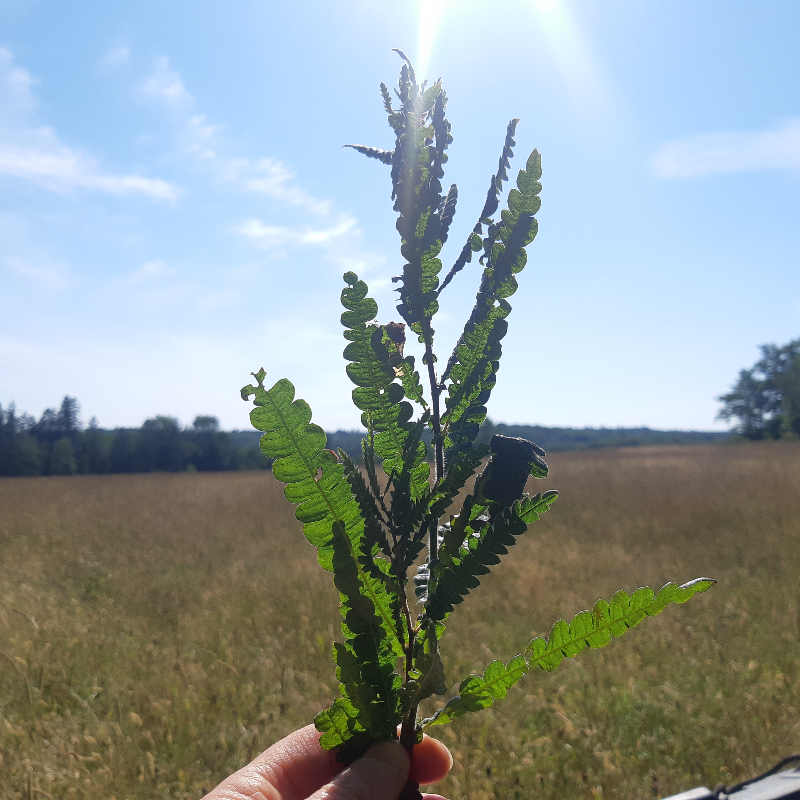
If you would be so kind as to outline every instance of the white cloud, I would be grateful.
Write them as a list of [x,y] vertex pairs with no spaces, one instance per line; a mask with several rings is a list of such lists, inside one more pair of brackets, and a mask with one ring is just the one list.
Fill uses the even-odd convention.
[[36,103],[33,87],[36,82],[27,71],[14,65],[11,52],[0,48],[0,174],[30,181],[50,190],[63,191],[78,187],[116,194],[141,194],[160,199],[176,199],[179,190],[165,180],[135,175],[110,174],[101,170],[92,159],[61,143],[53,129],[33,124],[33,113]]
[[331,202],[327,200],[318,200],[293,183],[296,174],[282,162],[276,159],[264,158],[252,167],[248,160],[238,160],[230,161],[227,168],[227,175],[230,180],[238,181],[247,190],[264,194],[293,206],[299,206],[318,214],[328,214],[331,209]]
[[33,86],[38,82],[27,70],[14,65],[12,53],[4,48],[0,47],[0,107],[3,113],[3,125],[10,125],[16,118],[31,113],[36,104],[33,92]]
[[[220,156],[218,151],[224,148],[225,142],[220,133],[221,127],[210,122],[205,114],[197,113],[197,103],[186,87],[180,74],[171,69],[169,59],[161,55],[149,77],[138,86],[138,93],[153,99],[165,102],[172,112],[182,109],[172,121],[176,126],[175,136],[178,148],[187,154],[205,161],[217,178],[244,190],[265,195],[286,205],[298,207],[315,214],[326,215],[331,213],[333,202],[316,198],[297,185],[295,172],[280,160],[268,157],[257,160]],[[274,231],[262,232],[262,238],[285,238]]]
[[262,248],[269,249],[275,248],[285,244],[304,245],[326,245],[348,233],[354,232],[357,222],[355,218],[344,216],[336,225],[325,228],[311,228],[307,226],[302,229],[270,225],[256,219],[250,219],[233,229],[236,233],[250,240]]
[[28,180],[48,189],[62,191],[77,187],[92,189],[119,195],[142,194],[159,199],[176,199],[179,193],[178,188],[164,180],[133,175],[116,175],[102,173],[91,160],[60,144],[54,132],[47,128],[19,132],[17,137],[27,141],[22,143],[4,142],[0,132],[0,174]]
[[718,174],[766,170],[800,170],[800,119],[794,118],[767,130],[746,132],[738,131],[707,134],[683,138],[663,144],[654,158],[653,167],[658,176],[664,178],[690,178]]
[[191,103],[194,99],[192,95],[187,90],[179,73],[171,69],[168,58],[162,56],[158,58],[149,77],[142,82],[138,88],[139,93],[146,97],[156,99],[171,105],[185,106]]

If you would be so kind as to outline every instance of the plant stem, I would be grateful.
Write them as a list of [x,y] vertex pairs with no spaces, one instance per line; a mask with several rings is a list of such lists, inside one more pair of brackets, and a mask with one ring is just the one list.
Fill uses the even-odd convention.
[[[416,633],[411,620],[411,614],[405,589],[405,584],[400,584],[404,587],[402,592],[403,612],[408,632],[408,642],[405,649],[405,683],[410,680],[410,672],[413,666],[413,657]],[[413,705],[408,711],[402,722],[400,738],[401,743],[410,755],[416,740],[416,718],[418,705]]]
[[[440,406],[440,394],[441,390],[437,378],[434,365],[434,357],[432,344],[433,336],[429,318],[423,314],[421,324],[425,346],[425,354],[424,359],[427,364],[431,396],[433,436],[433,442],[435,453],[435,465],[434,484],[438,483],[444,476],[444,452],[441,427]],[[429,559],[431,563],[435,562],[438,556],[438,527],[434,524],[429,539]]]
[[416,742],[416,719],[418,707],[416,705],[410,708],[403,720],[400,735],[400,742],[410,755]]

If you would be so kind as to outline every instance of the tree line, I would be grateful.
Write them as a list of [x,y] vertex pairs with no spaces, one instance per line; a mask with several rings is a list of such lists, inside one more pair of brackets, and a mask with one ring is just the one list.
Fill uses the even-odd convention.
[[146,420],[139,429],[120,428],[112,430],[101,429],[94,417],[86,427],[81,424],[79,403],[75,398],[66,396],[58,409],[46,409],[38,420],[25,413],[17,413],[13,404],[5,410],[0,405],[0,476],[20,476],[193,471],[213,471],[269,468],[270,463],[258,450],[257,441],[220,430],[217,418],[212,416],[197,416],[190,427],[182,427],[174,417],[158,416]]
[[737,381],[730,392],[717,398],[724,404],[717,417],[724,420],[737,420],[736,431],[750,440],[800,438],[800,337],[784,345],[767,344],[760,347],[762,357],[752,368],[741,370]]
[[[161,415],[146,420],[140,428],[101,429],[94,418],[85,427],[80,420],[80,405],[75,398],[66,396],[58,409],[46,409],[38,420],[29,414],[17,412],[13,404],[5,409],[0,405],[0,476],[18,476],[197,471],[268,469],[272,463],[260,453],[258,431],[221,431],[216,416],[198,415],[191,426],[182,427],[176,418]],[[735,432],[748,439],[800,438],[800,337],[782,346],[770,344],[761,346],[762,358],[750,369],[742,370],[732,390],[718,399],[724,404],[717,417],[736,421]],[[646,428],[626,429],[555,428],[498,424],[485,420],[478,439],[487,441],[494,432],[533,440],[549,451],[661,444],[692,444],[723,441],[731,434],[701,431],[658,431]],[[357,460],[361,457],[361,432],[337,431],[328,434],[328,446],[335,450],[341,447]],[[430,445],[430,431],[424,434]]]

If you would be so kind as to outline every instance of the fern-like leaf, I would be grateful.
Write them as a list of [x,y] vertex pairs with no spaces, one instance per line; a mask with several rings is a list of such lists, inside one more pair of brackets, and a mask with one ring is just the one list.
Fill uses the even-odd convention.
[[416,85],[412,70],[404,64],[398,95],[402,102],[402,123],[396,127],[396,141],[392,171],[394,207],[399,214],[396,226],[401,238],[401,253],[406,261],[402,275],[392,279],[400,284],[398,310],[403,318],[419,336],[430,340],[433,334],[428,321],[439,308],[435,298],[441,264],[438,255],[447,238],[450,222],[454,212],[457,193],[454,186],[443,199],[441,181],[446,156],[445,151],[452,140],[449,123],[445,116],[446,97],[439,82],[424,91]]
[[[370,737],[365,728],[358,722],[358,709],[346,698],[340,697],[335,699],[332,705],[317,714],[314,721],[316,728],[323,734],[319,741],[324,750],[340,749],[339,755],[342,756],[341,749],[346,742],[354,750],[351,757],[355,758],[368,748],[372,742]],[[351,758],[340,758],[348,762]]]
[[441,518],[469,479],[476,472],[482,461],[489,453],[489,442],[483,442],[461,453],[460,458],[449,464],[444,479],[435,488],[435,492],[431,500],[430,513],[436,520]]
[[375,545],[387,556],[391,556],[391,549],[383,526],[389,522],[385,519],[376,499],[368,487],[360,470],[353,460],[344,450],[339,449],[339,457],[344,467],[345,475],[355,498],[360,507],[362,516],[365,521],[365,541],[371,545]]
[[[392,631],[397,631],[396,593],[388,594],[377,564],[368,556],[362,554],[357,565],[348,557],[347,548],[335,546],[333,562],[336,587],[340,592],[345,642],[333,645],[341,695],[350,701],[358,711],[358,721],[376,742],[396,737],[396,727],[400,720],[400,678],[395,672],[398,657],[402,655],[402,646],[395,635],[391,640],[386,634],[386,628],[375,612],[380,603],[382,612],[392,614]],[[378,598],[377,604],[360,589],[362,585]],[[363,572],[371,573],[364,577]]]
[[496,382],[496,375],[502,350],[501,341],[507,330],[506,318],[512,309],[507,300],[517,289],[516,274],[524,268],[527,259],[525,248],[534,238],[537,229],[534,215],[540,207],[541,158],[535,149],[517,178],[517,188],[509,191],[508,208],[502,212],[502,221],[484,242],[487,263],[472,313],[448,363],[442,380],[449,380],[446,410],[441,419],[447,433],[445,441],[449,460],[471,446],[486,415],[485,405]]
[[366,156],[377,160],[384,164],[391,165],[394,155],[393,151],[389,151],[363,145],[353,144],[346,144],[342,146],[351,148]]
[[[392,516],[399,531],[412,532],[422,520],[422,516],[427,509],[427,503],[415,502],[426,492],[429,469],[426,459],[426,449],[421,440],[423,431],[429,419],[429,413],[425,412],[411,427],[408,438],[405,443],[400,472],[395,477],[392,498]],[[418,479],[423,476],[425,480],[425,485]]]
[[305,400],[294,400],[294,386],[286,379],[280,380],[268,391],[262,385],[265,374],[262,370],[255,374],[259,386],[248,385],[242,389],[242,397],[246,399],[255,394],[255,407],[250,414],[251,422],[256,429],[264,432],[259,445],[265,456],[274,459],[273,476],[287,485],[284,492],[288,501],[299,505],[294,514],[303,524],[304,533],[310,542],[319,548],[330,548],[334,535],[333,524],[339,523],[353,542],[358,542],[363,532],[364,520],[344,475],[344,467],[326,446],[326,433],[311,421],[312,412]]
[[[260,370],[255,376],[259,386],[248,385],[241,390],[244,400],[255,394],[251,420],[255,428],[264,432],[260,444],[263,453],[273,460],[273,476],[287,485],[284,492],[290,502],[299,504],[294,514],[303,524],[305,536],[318,548],[318,560],[325,569],[334,573],[334,582],[340,593],[346,643],[337,646],[337,664],[340,660],[342,695],[357,711],[357,723],[374,739],[385,738],[387,730],[397,725],[399,710],[399,680],[389,679],[403,650],[397,622],[397,594],[388,591],[380,569],[373,559],[372,548],[365,536],[365,523],[359,506],[344,475],[344,467],[327,447],[323,429],[311,423],[311,411],[306,401],[294,399],[294,387],[288,380],[279,380],[269,391],[263,387],[264,371]],[[339,734],[328,731],[329,739],[340,736],[342,717],[337,713],[350,707],[340,705],[336,715]],[[353,726],[348,726],[349,735],[357,732]],[[352,663],[360,665],[356,675]]]
[[503,182],[507,180],[507,173],[513,153],[515,130],[519,120],[515,118],[509,122],[502,152],[499,161],[497,173],[492,176],[484,205],[477,222],[462,249],[455,263],[448,273],[438,290],[437,295],[441,293],[463,267],[472,260],[472,254],[482,248],[481,236],[483,231],[483,225],[491,225],[493,216],[498,208]]
[[712,578],[699,578],[679,586],[673,583],[666,584],[656,595],[650,587],[639,588],[630,595],[623,590],[616,593],[610,601],[598,600],[592,611],[581,611],[568,624],[564,619],[556,622],[547,638],[538,637],[531,641],[523,654],[515,657],[505,665],[502,661],[494,661],[486,667],[483,676],[471,675],[461,682],[458,695],[452,698],[442,710],[422,722],[423,727],[445,724],[466,713],[489,707],[498,699],[505,697],[508,690],[535,666],[551,672],[566,658],[576,656],[582,649],[602,647],[637,625],[646,617],[658,615],[669,603],[684,603],[697,593],[706,592],[715,582]]
[[[428,404],[424,397],[423,390],[419,373],[415,368],[415,360],[414,356],[403,357],[403,350],[405,343],[405,324],[391,323],[383,328],[382,342],[389,352],[389,365],[393,368],[403,387],[406,397],[427,408]],[[389,333],[390,327],[393,332]]]
[[[427,597],[425,603],[425,613],[433,619],[442,621],[452,611],[455,605],[461,603],[466,595],[480,584],[479,576],[488,574],[490,566],[498,564],[501,556],[507,554],[509,547],[515,544],[517,537],[525,533],[528,523],[537,519],[556,500],[558,493],[552,490],[530,498],[526,497],[500,512],[491,523],[481,522],[481,516],[466,527],[466,538],[455,557],[443,559],[429,571]],[[415,579],[418,590],[423,582]]]
[[[382,459],[386,473],[401,472],[406,439],[412,426],[408,424],[413,412],[412,406],[404,400],[405,392],[390,361],[390,353],[382,341],[384,329],[372,323],[378,309],[374,300],[367,295],[367,286],[355,273],[349,272],[343,277],[348,285],[342,292],[341,301],[346,310],[340,317],[345,330],[343,335],[349,342],[343,354],[348,361],[347,374],[356,386],[352,393],[354,404],[363,411],[362,422],[369,432],[374,431],[373,453]],[[420,441],[417,447],[417,459],[412,475],[412,486],[416,497],[426,488],[430,470],[425,457],[425,445]]]

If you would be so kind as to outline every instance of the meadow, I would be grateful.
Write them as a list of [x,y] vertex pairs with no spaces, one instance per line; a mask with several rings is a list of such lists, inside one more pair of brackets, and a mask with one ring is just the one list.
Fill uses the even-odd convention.
[[[720,583],[688,604],[671,607],[602,650],[584,652],[552,673],[532,673],[491,709],[435,731],[454,752],[454,771],[436,790],[455,800],[531,798],[657,798],[701,784],[732,783],[761,771],[800,746],[800,442],[617,449],[553,454],[550,478],[535,485],[561,489],[560,499],[451,618],[442,648],[449,682],[520,651],[532,636],[617,590],[709,575]],[[198,798],[276,739],[310,720],[337,692],[329,653],[339,625],[336,594],[282,496],[282,487],[266,472],[5,478],[0,481],[0,795],[4,800],[44,798]],[[460,652],[459,640],[475,644]]]

